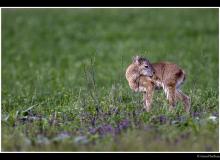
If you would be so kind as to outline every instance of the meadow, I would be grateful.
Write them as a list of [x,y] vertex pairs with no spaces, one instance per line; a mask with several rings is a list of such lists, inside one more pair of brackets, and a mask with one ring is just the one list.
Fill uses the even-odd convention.
[[[2,151],[68,151],[72,152],[83,151],[125,151],[134,151],[150,152],[165,151],[169,152],[178,151],[190,152],[201,151],[219,151],[219,106],[218,79],[219,67],[218,46],[219,42],[218,9],[127,9],[75,9],[2,9],[2,32],[1,87],[1,145]],[[143,111],[142,94],[132,92],[125,78],[125,70],[134,55],[143,55],[153,62],[165,60],[177,63],[187,72],[187,78],[182,90],[191,97],[192,103],[190,114],[185,114],[182,103],[178,103],[174,112],[168,112],[168,105],[163,91],[157,91],[154,96],[152,110],[149,114]]]

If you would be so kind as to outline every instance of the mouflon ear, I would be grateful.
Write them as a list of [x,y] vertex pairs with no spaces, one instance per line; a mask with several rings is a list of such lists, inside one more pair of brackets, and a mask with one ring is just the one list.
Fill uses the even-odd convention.
[[140,64],[140,56],[135,56],[132,58],[133,62],[133,63],[138,64]]

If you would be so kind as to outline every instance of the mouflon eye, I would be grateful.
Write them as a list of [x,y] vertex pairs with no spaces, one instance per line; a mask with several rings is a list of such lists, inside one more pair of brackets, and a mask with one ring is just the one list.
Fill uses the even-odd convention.
[[146,65],[145,68],[148,68],[150,66]]

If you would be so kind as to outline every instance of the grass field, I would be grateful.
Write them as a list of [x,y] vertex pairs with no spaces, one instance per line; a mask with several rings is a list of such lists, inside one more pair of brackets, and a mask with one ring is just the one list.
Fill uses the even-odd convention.
[[[219,139],[218,74],[218,33],[218,9],[2,9],[2,79],[1,130],[2,151],[147,151],[219,151]],[[167,109],[168,105],[163,92],[159,91],[154,94],[152,113],[143,112],[142,95],[131,91],[125,78],[125,69],[131,62],[131,57],[137,54],[143,55],[153,62],[164,60],[174,62],[181,66],[187,73],[187,80],[181,89],[192,98],[192,106],[189,116],[184,112],[182,104],[178,103],[174,112],[170,113]]]

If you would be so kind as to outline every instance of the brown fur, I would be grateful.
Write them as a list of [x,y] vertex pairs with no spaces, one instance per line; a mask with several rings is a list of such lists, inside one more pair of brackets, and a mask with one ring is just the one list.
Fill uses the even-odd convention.
[[180,88],[186,77],[185,71],[183,70],[177,65],[173,63],[167,62],[159,62],[157,63],[153,63],[152,65],[155,72],[156,73],[152,76],[154,77],[149,77],[138,74],[139,72],[139,66],[132,63],[127,69],[126,72],[126,77],[129,83],[130,88],[135,91],[143,92],[144,104],[145,109],[149,112],[151,108],[152,101],[153,95],[155,89],[162,89],[164,90],[168,100],[169,106],[169,110],[173,110],[176,104],[176,101],[182,101],[186,112],[189,112],[190,108],[190,98],[181,91]]

